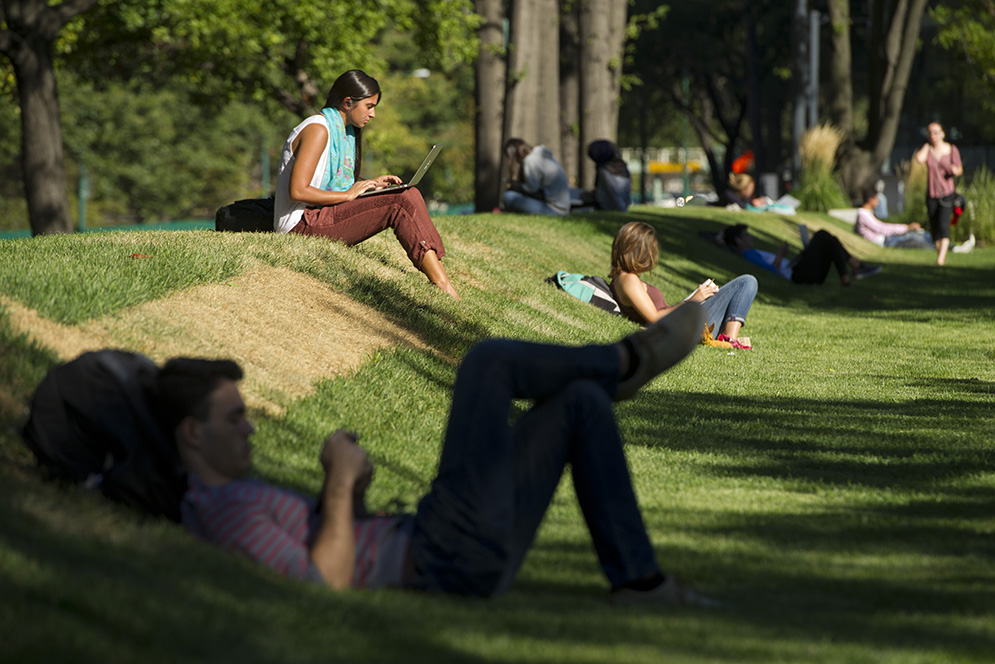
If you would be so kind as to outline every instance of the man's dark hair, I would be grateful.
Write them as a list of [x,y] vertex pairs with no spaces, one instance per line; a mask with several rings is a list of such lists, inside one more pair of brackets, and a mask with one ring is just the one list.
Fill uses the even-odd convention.
[[730,248],[735,249],[737,240],[744,232],[748,231],[748,227],[744,224],[740,223],[726,228],[723,232],[723,242]]
[[243,372],[237,363],[231,360],[215,360],[196,358],[179,357],[168,360],[159,372],[156,383],[156,399],[162,423],[165,429],[171,434],[185,417],[192,416],[201,421],[205,420],[209,417],[210,395],[224,379],[239,381],[243,376]]
[[874,184],[864,186],[861,190],[862,204],[866,204],[872,197],[877,196],[879,192]]

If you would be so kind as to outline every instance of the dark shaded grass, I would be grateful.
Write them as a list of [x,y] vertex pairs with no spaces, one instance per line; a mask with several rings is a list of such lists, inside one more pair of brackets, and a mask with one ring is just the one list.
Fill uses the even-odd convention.
[[[886,262],[886,272],[846,292],[831,280],[819,287],[801,287],[761,274],[761,295],[747,326],[758,350],[732,355],[704,348],[617,411],[646,521],[665,568],[678,571],[727,605],[714,612],[647,607],[613,610],[604,604],[604,585],[567,477],[512,593],[490,602],[392,592],[334,594],[284,581],[251,564],[204,547],[170,524],[147,523],[97,498],[40,482],[12,430],[30,390],[55,358],[11,333],[0,317],[0,385],[6,396],[0,417],[0,644],[19,661],[554,661],[905,662],[988,661],[995,648],[993,545],[995,492],[993,335],[985,329],[993,314],[992,254],[978,251],[941,270],[930,267],[931,252],[908,256],[865,247],[861,257]],[[321,437],[337,425],[358,429],[379,470],[370,501],[376,506],[413,505],[432,479],[458,357],[479,337],[503,335],[576,343],[611,340],[633,327],[551,290],[540,280],[558,269],[604,274],[612,236],[623,221],[639,216],[654,223],[662,239],[664,267],[649,277],[675,302],[707,276],[722,283],[750,266],[702,240],[697,232],[746,218],[763,242],[798,241],[793,220],[696,209],[667,215],[649,212],[561,221],[485,215],[440,223],[450,254],[446,264],[465,295],[460,306],[438,296],[402,263],[390,237],[351,250],[286,238],[218,238],[210,234],[179,234],[181,242],[202,244],[222,255],[248,255],[304,271],[409,324],[443,352],[380,352],[350,377],[330,379],[282,416],[258,421],[256,463],[258,475],[313,493],[321,485],[315,459]],[[397,280],[370,277],[372,263],[409,270]],[[464,259],[474,251],[488,259]]]

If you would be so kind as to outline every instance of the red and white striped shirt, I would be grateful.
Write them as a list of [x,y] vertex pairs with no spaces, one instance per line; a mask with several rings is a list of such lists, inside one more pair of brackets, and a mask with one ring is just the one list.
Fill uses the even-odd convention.
[[[212,488],[190,474],[189,486],[182,503],[182,522],[195,536],[228,550],[240,552],[286,576],[297,579],[322,580],[310,559],[309,548],[320,524],[320,515],[315,513],[315,502],[295,492],[252,479],[240,479]],[[352,587],[379,587],[399,584],[410,528],[401,527],[410,518],[403,516],[375,516],[355,521],[356,558]]]

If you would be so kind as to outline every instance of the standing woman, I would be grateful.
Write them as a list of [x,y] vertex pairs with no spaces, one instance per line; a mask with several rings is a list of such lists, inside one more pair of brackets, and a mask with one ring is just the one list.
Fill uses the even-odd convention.
[[963,168],[959,151],[957,147],[945,141],[945,135],[942,127],[937,121],[928,125],[929,139],[915,154],[917,162],[926,164],[928,176],[926,201],[931,233],[938,252],[937,265],[944,265],[950,242],[950,222],[952,215],[952,195],[955,190],[954,177],[963,175]]
[[420,192],[414,188],[357,198],[362,192],[402,183],[396,175],[383,175],[369,180],[359,179],[362,163],[362,130],[375,115],[375,109],[381,98],[378,81],[359,70],[350,70],[341,75],[332,85],[321,113],[307,118],[292,131],[283,148],[275,197],[274,226],[277,232],[321,236],[341,241],[351,247],[388,228],[392,229],[414,266],[424,273],[433,284],[454,297],[459,298],[440,262],[445,253],[442,241],[432,221]]

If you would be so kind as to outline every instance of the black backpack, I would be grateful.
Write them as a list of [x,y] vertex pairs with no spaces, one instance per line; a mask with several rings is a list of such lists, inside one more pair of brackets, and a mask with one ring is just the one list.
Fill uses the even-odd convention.
[[164,431],[157,417],[151,400],[158,368],[153,361],[143,355],[117,350],[102,350],[83,354],[74,360],[52,368],[38,386],[32,398],[29,418],[20,433],[39,463],[53,478],[100,490],[109,498],[151,515],[180,521],[180,502],[187,484],[172,437]]
[[274,210],[275,202],[273,197],[261,199],[243,199],[222,207],[217,210],[215,218],[215,231],[244,232],[272,232],[274,228]]

